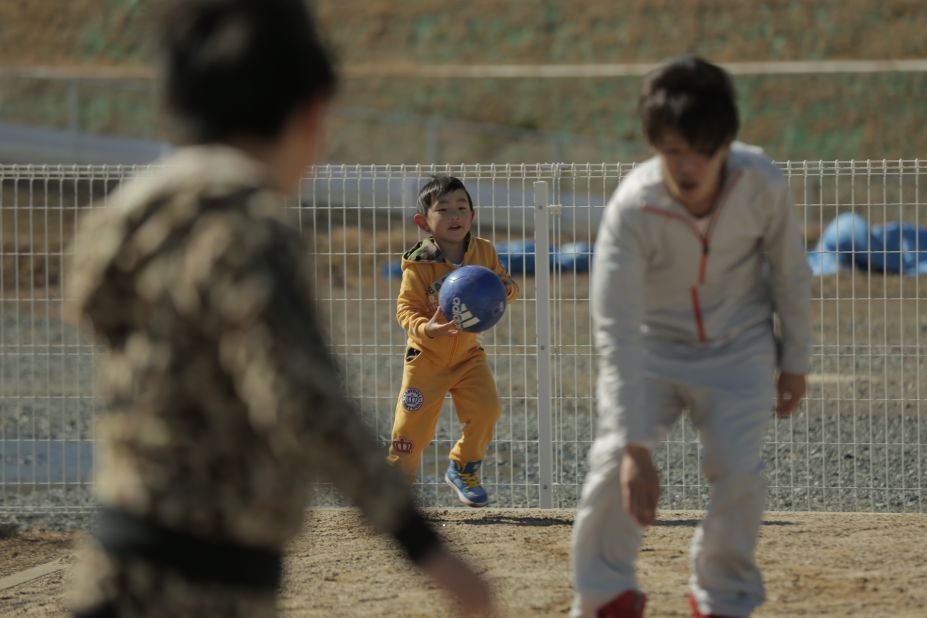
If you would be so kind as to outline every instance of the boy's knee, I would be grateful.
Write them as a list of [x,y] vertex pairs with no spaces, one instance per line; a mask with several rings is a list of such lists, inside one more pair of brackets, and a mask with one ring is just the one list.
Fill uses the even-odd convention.
[[387,459],[388,463],[396,467],[405,476],[414,481],[418,461],[420,457],[421,447],[412,440],[404,436],[393,437],[391,441]]
[[764,465],[759,452],[750,452],[744,448],[735,448],[714,448],[705,450],[702,465],[702,472],[707,479],[712,482],[728,479],[732,480],[741,477],[748,479],[763,475]]
[[498,400],[482,400],[472,402],[464,407],[458,409],[459,418],[463,421],[467,420],[480,426],[490,426],[495,424],[501,416],[501,406]]
[[715,490],[727,497],[743,499],[753,495],[761,499],[765,497],[768,484],[761,464],[755,467],[744,469],[729,469],[722,473],[707,476]]

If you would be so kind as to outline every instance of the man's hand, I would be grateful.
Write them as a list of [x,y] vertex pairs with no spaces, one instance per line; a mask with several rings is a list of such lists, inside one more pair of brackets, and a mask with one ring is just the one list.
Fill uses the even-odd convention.
[[797,408],[806,391],[806,380],[805,375],[785,372],[781,372],[778,379],[777,386],[777,396],[776,415],[780,418],[786,418],[792,415]]
[[452,321],[448,321],[439,307],[426,325],[425,330],[425,334],[430,338],[458,335],[459,331],[457,324]]
[[496,615],[491,589],[487,582],[466,563],[443,547],[439,547],[426,555],[419,565],[424,572],[428,576],[455,600],[458,607],[465,616],[491,617]]
[[659,477],[648,449],[635,445],[628,445],[625,449],[620,466],[620,481],[623,501],[625,510],[642,526],[648,526],[655,523],[657,506],[660,494]]

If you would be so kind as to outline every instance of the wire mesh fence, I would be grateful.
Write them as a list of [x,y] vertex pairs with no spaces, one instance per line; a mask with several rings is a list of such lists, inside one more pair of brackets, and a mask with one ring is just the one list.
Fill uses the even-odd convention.
[[[598,164],[320,166],[304,179],[298,196],[286,209],[310,242],[313,281],[329,342],[343,368],[344,385],[373,431],[386,444],[401,380],[405,336],[395,320],[399,257],[420,238],[410,218],[418,187],[431,172],[450,173],[463,179],[476,203],[475,233],[493,242],[523,293],[481,342],[491,359],[503,412],[484,465],[483,479],[497,506],[574,506],[578,497],[595,428],[595,361],[589,312],[589,272],[597,225],[609,196],[632,164]],[[927,292],[919,277],[884,273],[856,267],[813,279],[813,356],[808,395],[797,417],[772,423],[763,450],[770,482],[769,509],[924,512],[927,429],[924,422],[923,358],[927,344],[927,317],[922,308]],[[64,295],[73,230],[93,207],[106,207],[108,194],[129,176],[146,170],[127,166],[0,166],[0,290],[0,513],[53,512],[89,509],[95,414],[95,346],[67,313]],[[873,226],[921,228],[923,163],[914,160],[793,161],[780,164],[791,185],[809,249],[837,216],[854,213]],[[683,420],[656,450],[667,508],[704,508],[709,488],[700,475],[700,446],[690,422]],[[447,506],[455,503],[442,478],[448,452],[461,432],[449,398],[419,471],[418,488],[423,505]],[[326,485],[319,486],[316,503],[339,504],[341,499]],[[914,253],[927,250],[915,242],[889,251]]]

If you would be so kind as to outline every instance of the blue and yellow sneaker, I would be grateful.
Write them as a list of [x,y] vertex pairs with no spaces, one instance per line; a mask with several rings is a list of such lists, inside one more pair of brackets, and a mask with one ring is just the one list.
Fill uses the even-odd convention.
[[460,501],[468,506],[477,507],[483,507],[489,503],[488,494],[481,485],[478,474],[482,461],[467,462],[461,469],[460,463],[450,460],[445,477],[445,482],[454,489]]

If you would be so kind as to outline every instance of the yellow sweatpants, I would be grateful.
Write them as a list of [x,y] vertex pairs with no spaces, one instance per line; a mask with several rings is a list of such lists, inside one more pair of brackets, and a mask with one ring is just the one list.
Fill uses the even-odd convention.
[[475,348],[457,364],[449,367],[440,365],[428,359],[425,354],[410,348],[407,352],[402,385],[397,403],[388,458],[409,480],[414,481],[422,454],[434,437],[445,395],[450,392],[458,418],[463,426],[462,435],[451,450],[449,458],[461,464],[482,460],[493,435],[495,424],[500,414],[500,405],[494,381],[485,352],[479,348]]

